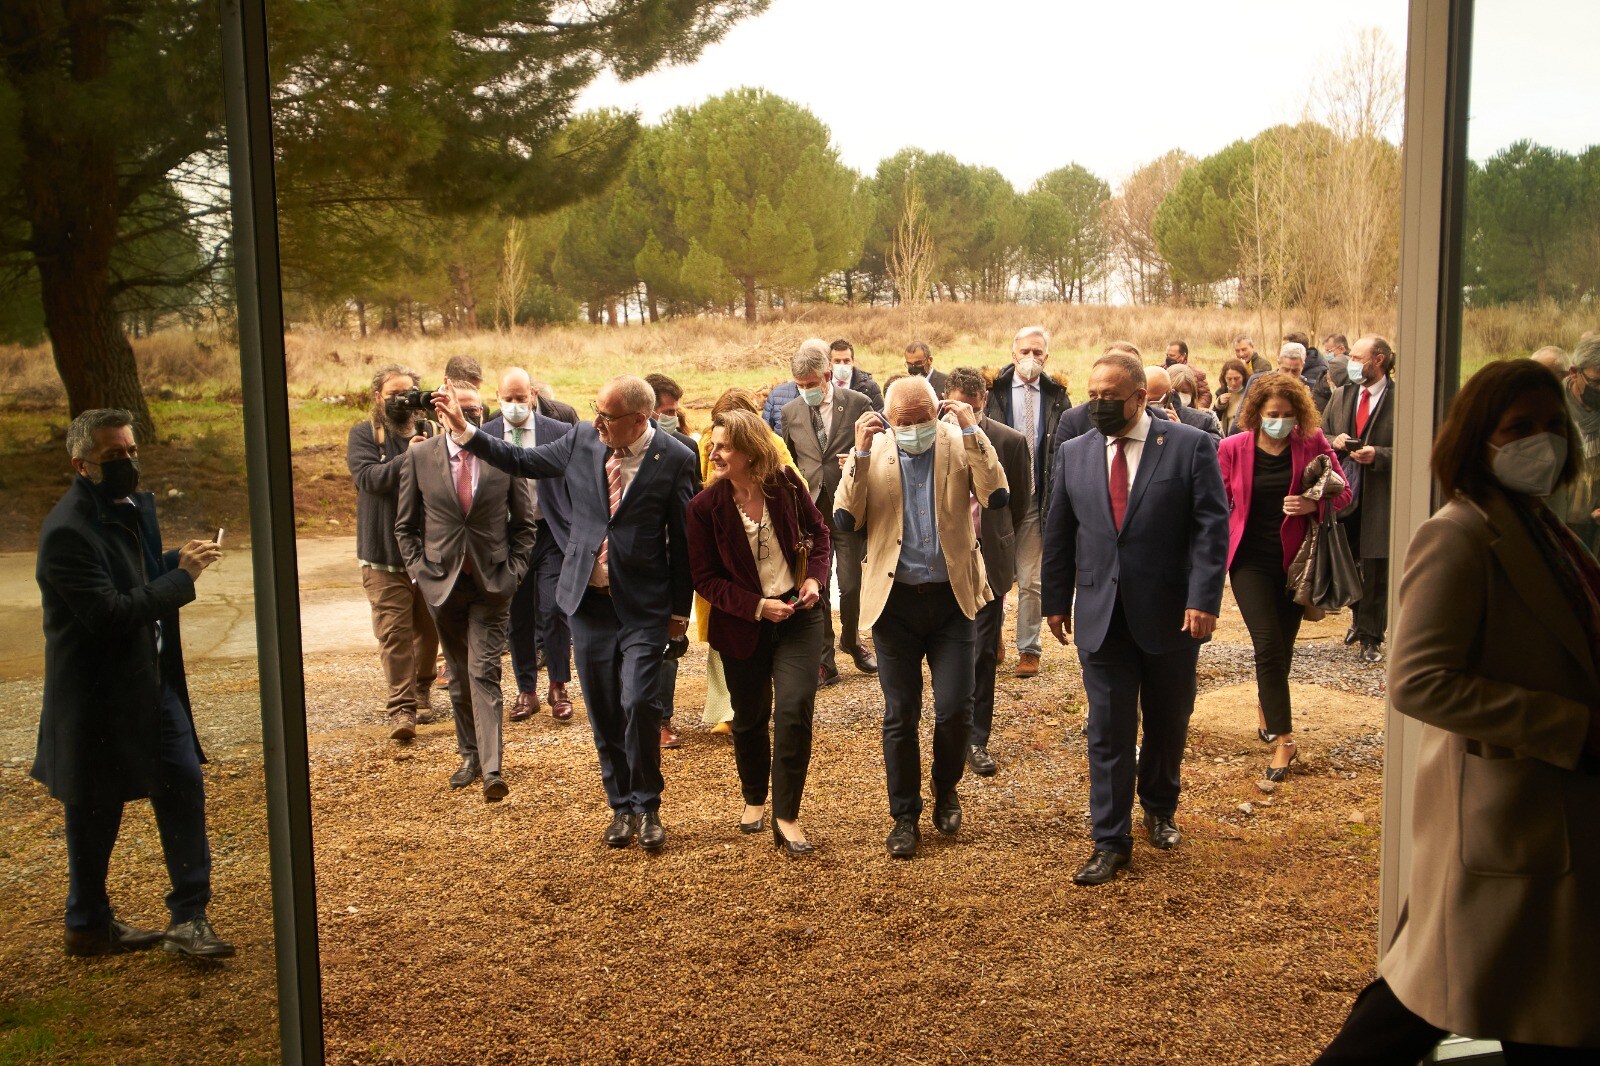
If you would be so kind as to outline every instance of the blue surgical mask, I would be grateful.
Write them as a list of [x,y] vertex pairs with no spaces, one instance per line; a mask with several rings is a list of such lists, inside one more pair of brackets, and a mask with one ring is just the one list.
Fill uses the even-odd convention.
[[936,421],[928,421],[909,426],[900,426],[893,428],[898,448],[908,454],[915,455],[923,453],[933,444],[938,432]]
[[663,431],[669,434],[676,433],[679,427],[679,419],[677,415],[657,415],[657,421],[658,427]]
[[1284,439],[1292,433],[1297,421],[1293,416],[1284,418],[1262,418],[1261,429],[1269,436],[1278,440]]
[[832,366],[832,381],[838,388],[848,388],[853,376],[852,365],[840,363]]
[[824,391],[821,385],[813,388],[799,388],[799,394],[806,404],[812,407],[818,407],[823,403]]

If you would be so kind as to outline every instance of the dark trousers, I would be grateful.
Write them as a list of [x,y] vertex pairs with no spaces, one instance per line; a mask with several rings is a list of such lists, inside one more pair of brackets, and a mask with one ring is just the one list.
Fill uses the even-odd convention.
[[837,672],[835,646],[848,647],[860,644],[859,624],[861,572],[865,554],[865,536],[859,531],[844,531],[834,524],[832,501],[825,498],[818,503],[825,506],[824,515],[830,530],[833,573],[839,591],[839,634],[836,642],[828,589],[824,589],[821,604],[824,609],[825,634],[822,639],[821,664],[829,674]]
[[793,820],[798,817],[812,749],[814,703],[818,684],[817,664],[827,610],[825,601],[809,609],[799,610],[782,622],[761,621],[756,649],[748,659],[738,659],[723,653],[722,662],[734,712],[732,724],[735,757],[744,803],[756,807],[766,802],[770,777],[774,819]]
[[483,774],[501,773],[503,716],[502,661],[506,646],[508,622],[508,603],[487,598],[472,575],[462,574],[443,603],[432,610],[449,671],[449,688],[459,755],[477,760]]
[[[1381,976],[1361,992],[1339,1033],[1314,1062],[1328,1066],[1415,1066],[1448,1034],[1410,1011],[1394,994]],[[1594,1062],[1596,1050],[1501,1042],[1504,1060],[1507,1064],[1572,1064]]]
[[1373,550],[1385,553],[1378,557],[1369,557],[1363,554],[1363,546],[1360,533],[1361,517],[1359,510],[1344,521],[1347,538],[1353,555],[1358,560],[1362,578],[1362,598],[1352,605],[1353,626],[1359,639],[1364,643],[1380,644],[1384,643],[1387,626],[1389,569],[1387,530],[1382,543],[1371,546]]
[[995,685],[999,642],[1004,619],[1004,598],[998,597],[978,611],[973,621],[975,652],[975,679],[969,743],[974,746],[987,748],[990,739],[993,719]]
[[[173,923],[181,923],[204,914],[211,897],[211,858],[206,831],[203,780],[191,723],[176,692],[164,685],[161,696],[161,749],[160,776],[150,796],[171,886],[166,901]],[[124,803],[65,804],[65,833],[68,857],[69,887],[65,918],[68,929],[103,929],[114,914],[105,888],[109,862],[120,827]]]
[[1231,587],[1252,641],[1258,695],[1269,733],[1292,733],[1292,722],[1289,675],[1297,637],[1303,616],[1303,608],[1292,599],[1286,588],[1287,578],[1281,567],[1271,568],[1247,563],[1230,571]]
[[590,589],[571,618],[577,670],[601,768],[607,802],[615,812],[642,813],[658,811],[663,784],[660,766],[660,720],[655,701],[666,638],[666,625],[625,625],[619,618],[611,597]]
[[922,708],[922,662],[926,659],[932,682],[934,709],[932,784],[935,797],[956,788],[965,768],[974,681],[974,623],[964,615],[948,583],[915,586],[896,581],[872,632],[879,663],[878,677],[885,701],[883,744],[891,817],[919,817],[922,810],[919,732]]
[[[1104,642],[1095,652],[1078,651],[1089,708],[1087,722],[1092,832],[1096,848],[1131,854],[1132,803],[1136,792],[1147,813],[1171,817],[1179,800],[1181,763],[1196,692],[1196,668],[1200,646],[1155,655],[1142,650],[1130,632],[1120,600],[1114,610]],[[1143,744],[1138,744],[1141,704],[1143,709]]]
[[557,589],[563,558],[553,536],[544,525],[540,524],[528,571],[513,598],[510,609],[510,643],[513,668],[519,693],[537,692],[537,655],[542,644],[549,680],[565,684],[571,680],[571,634],[567,616],[557,608]]

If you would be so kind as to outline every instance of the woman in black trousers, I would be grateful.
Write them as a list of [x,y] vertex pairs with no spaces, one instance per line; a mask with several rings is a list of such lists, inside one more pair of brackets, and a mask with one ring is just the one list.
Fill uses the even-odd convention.
[[784,467],[767,426],[755,414],[731,409],[712,430],[710,460],[718,479],[691,501],[688,511],[688,542],[694,587],[710,604],[709,643],[721,656],[734,711],[733,730],[735,754],[745,806],[740,831],[761,833],[770,778],[774,843],[792,857],[813,851],[797,821],[811,753],[813,716],[826,604],[817,609],[828,573],[830,540],[827,527],[800,478]]
[[[1300,494],[1302,473],[1317,455],[1327,455],[1334,470],[1344,476],[1318,425],[1319,419],[1309,391],[1299,379],[1278,371],[1258,378],[1252,387],[1237,418],[1240,432],[1225,439],[1219,447],[1219,459],[1230,504],[1229,572],[1231,589],[1252,638],[1263,739],[1277,742],[1266,776],[1271,782],[1284,780],[1298,754],[1293,737],[1288,675],[1303,612],[1287,590],[1287,570],[1318,514],[1318,504]],[[1347,490],[1320,505],[1336,510],[1350,501]]]

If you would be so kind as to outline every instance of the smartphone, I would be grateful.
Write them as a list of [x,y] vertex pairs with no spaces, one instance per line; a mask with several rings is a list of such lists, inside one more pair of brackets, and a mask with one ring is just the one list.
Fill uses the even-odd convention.
[[216,531],[214,541],[220,549],[222,543],[225,531],[223,528],[219,527]]

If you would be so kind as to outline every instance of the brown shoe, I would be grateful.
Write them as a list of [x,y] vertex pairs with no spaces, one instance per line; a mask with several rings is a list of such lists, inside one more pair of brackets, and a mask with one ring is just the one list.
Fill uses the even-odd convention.
[[569,721],[573,715],[573,706],[567,694],[565,683],[551,682],[547,696],[550,704],[553,718],[558,721]]
[[66,954],[80,957],[97,956],[143,950],[154,946],[162,940],[162,931],[137,929],[112,917],[103,928],[81,930],[68,928],[65,932],[64,945]]
[[681,735],[674,731],[669,722],[663,722],[660,728],[660,747],[665,750],[680,748],[682,743]]
[[409,713],[394,714],[391,719],[392,727],[390,738],[402,742],[408,742],[416,736],[416,715]]
[[1035,653],[1021,653],[1019,657],[1017,666],[1012,675],[1018,678],[1030,678],[1036,676],[1040,669],[1040,656]]
[[509,716],[510,721],[515,722],[526,721],[538,713],[539,709],[539,700],[536,692],[520,692],[515,701]]

